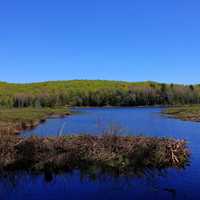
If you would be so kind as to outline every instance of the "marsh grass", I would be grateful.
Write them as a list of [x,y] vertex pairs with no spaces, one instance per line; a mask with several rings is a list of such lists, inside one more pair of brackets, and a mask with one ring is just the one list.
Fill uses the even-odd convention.
[[22,108],[16,109],[18,108],[8,109],[0,109],[0,133],[3,134],[11,134],[13,135],[18,133],[23,130],[27,129],[31,129],[38,125],[40,123],[44,122],[48,117],[52,117],[69,115],[70,111],[65,107],[60,107],[56,108]]
[[191,121],[200,122],[200,105],[185,105],[187,106],[174,107],[165,109],[163,112],[163,114],[168,115],[170,117],[172,117],[177,118],[182,120]]

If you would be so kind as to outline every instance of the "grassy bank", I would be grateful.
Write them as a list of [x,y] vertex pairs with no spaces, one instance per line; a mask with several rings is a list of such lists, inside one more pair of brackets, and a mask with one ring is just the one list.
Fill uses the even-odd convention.
[[73,136],[45,138],[34,137],[28,138],[22,138],[15,136],[3,135],[0,141],[0,169],[5,170],[21,170],[23,169],[37,171],[63,171],[86,168],[88,166],[91,168],[97,168],[100,170],[115,171],[121,174],[125,174],[133,172],[137,169],[154,168],[159,168],[159,169],[171,167],[184,167],[187,163],[189,154],[186,146],[186,142],[181,140],[180,141],[172,139],[135,136],[118,136],[114,135],[92,136],[87,135],[81,136]]
[[71,113],[70,112],[67,108],[63,107],[61,108],[22,108],[16,109],[18,108],[8,109],[0,109],[0,134],[11,134],[13,135],[18,133],[23,130],[28,129],[30,129],[36,126],[40,123],[45,121],[48,117],[53,116],[61,116],[68,115]]
[[200,105],[193,105],[189,106],[177,107],[169,108],[163,111],[163,114],[165,114],[171,117],[177,118],[183,120],[191,121],[200,122]]

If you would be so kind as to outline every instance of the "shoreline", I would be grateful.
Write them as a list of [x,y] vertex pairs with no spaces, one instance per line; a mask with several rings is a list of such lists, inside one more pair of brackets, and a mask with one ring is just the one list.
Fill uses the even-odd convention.
[[176,104],[178,105],[172,105],[168,104],[170,105],[162,104],[159,104],[155,105],[150,105],[134,106],[69,106],[68,108],[72,109],[85,108],[176,108],[191,106],[200,106],[200,104],[182,105]]
[[68,108],[143,108],[148,107],[146,108],[151,107],[172,107],[169,105],[144,105],[142,106],[71,106]]
[[[200,122],[200,106],[198,105],[185,106],[173,105],[174,106],[168,105],[155,105],[151,106],[131,106],[133,107],[127,106],[104,106],[100,107],[92,106],[94,107],[84,106],[86,107],[80,106],[68,106],[56,108],[20,108],[4,109],[0,111],[0,127],[0,134],[7,134],[18,135],[23,131],[27,130],[31,130],[43,123],[48,119],[55,118],[60,118],[74,114],[76,114],[76,109],[108,109],[133,108],[162,108],[165,110],[161,111],[162,115],[170,118],[174,118],[186,121]],[[11,116],[7,115],[5,117],[3,120],[1,118],[4,116],[1,116],[2,115],[7,112],[11,115],[16,115],[15,111],[20,112],[21,112],[22,116],[21,115],[17,118],[14,121]],[[194,108],[199,109],[199,113],[197,113],[198,116],[193,115],[191,116],[189,115],[188,110],[192,109],[196,109]],[[29,119],[31,114],[37,112],[39,116],[33,119]],[[181,116],[178,114],[183,110],[185,111],[185,115]],[[28,113],[28,119],[24,118],[23,114],[27,115]],[[74,112],[73,114],[73,110],[75,110]],[[7,117],[8,119],[5,118]],[[10,122],[9,120],[10,117]]]

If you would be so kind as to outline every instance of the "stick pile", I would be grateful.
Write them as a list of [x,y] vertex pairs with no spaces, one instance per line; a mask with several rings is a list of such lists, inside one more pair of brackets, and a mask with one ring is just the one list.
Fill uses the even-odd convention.
[[154,168],[183,167],[187,164],[189,157],[189,153],[184,140],[178,140],[162,138],[135,136],[119,136],[106,134],[101,136],[95,136],[87,135],[55,137],[39,138],[40,137],[21,138],[16,136],[2,135],[0,142],[0,169],[9,170],[30,170],[43,171],[47,170],[56,171],[64,171],[84,168],[88,166],[94,166],[98,168],[110,170],[115,170],[121,173],[129,173],[135,169]]

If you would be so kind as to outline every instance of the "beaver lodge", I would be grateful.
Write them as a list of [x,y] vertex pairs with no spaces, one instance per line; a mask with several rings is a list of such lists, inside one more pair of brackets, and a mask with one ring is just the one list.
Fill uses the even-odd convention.
[[93,166],[101,170],[109,170],[114,171],[120,174],[129,174],[138,169],[153,168],[157,168],[159,169],[171,167],[182,168],[187,164],[189,156],[189,152],[186,146],[186,142],[183,140],[177,140],[173,139],[149,137],[135,136],[120,136],[108,134],[104,134],[106,135],[98,136],[85,135],[73,136],[50,137],[42,138],[37,137],[23,138],[18,136],[8,135],[2,135],[0,142],[0,170],[15,170],[46,171],[52,170],[52,172],[63,171],[86,168],[89,166]]

